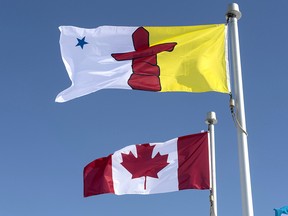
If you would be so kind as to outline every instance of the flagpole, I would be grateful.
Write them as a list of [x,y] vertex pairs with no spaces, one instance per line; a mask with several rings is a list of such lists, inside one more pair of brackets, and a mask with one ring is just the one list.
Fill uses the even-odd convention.
[[230,29],[232,62],[233,66],[234,78],[235,101],[236,109],[236,120],[239,124],[237,128],[238,144],[238,149],[240,172],[241,191],[242,197],[242,216],[252,216],[254,215],[253,211],[252,194],[251,186],[250,171],[248,151],[248,146],[246,129],[246,125],[244,103],[243,88],[242,77],[239,42],[238,27],[237,21],[241,18],[241,13],[238,4],[233,3],[228,5],[228,10],[226,14],[228,21]]
[[209,146],[210,152],[209,150],[210,162],[210,180],[211,184],[210,195],[210,205],[211,203],[210,212],[210,216],[217,216],[217,199],[216,180],[216,173],[215,146],[214,124],[217,124],[217,121],[215,112],[209,112],[208,114],[207,112],[207,117],[205,121],[206,124],[208,124],[209,138]]

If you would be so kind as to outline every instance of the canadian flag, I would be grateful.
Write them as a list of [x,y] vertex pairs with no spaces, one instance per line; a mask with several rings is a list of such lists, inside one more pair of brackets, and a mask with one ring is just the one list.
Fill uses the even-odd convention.
[[100,194],[109,193],[113,193],[118,195],[129,194],[147,194],[162,193],[188,189],[210,189],[209,162],[208,131],[202,133],[189,135],[176,138],[170,140],[162,143],[155,143],[132,145],[126,147],[106,157],[97,159],[88,164],[84,169],[84,197]]

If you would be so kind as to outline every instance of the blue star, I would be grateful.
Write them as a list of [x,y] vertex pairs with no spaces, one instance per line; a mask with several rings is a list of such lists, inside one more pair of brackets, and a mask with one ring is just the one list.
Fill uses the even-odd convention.
[[84,37],[81,39],[77,38],[78,42],[76,46],[80,46],[83,50],[84,45],[88,44],[89,43],[85,41],[85,37]]

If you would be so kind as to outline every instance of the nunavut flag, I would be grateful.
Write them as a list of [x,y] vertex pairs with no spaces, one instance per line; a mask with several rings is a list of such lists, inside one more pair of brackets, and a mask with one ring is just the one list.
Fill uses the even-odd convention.
[[149,194],[169,192],[187,189],[210,189],[208,140],[208,132],[184,136],[167,141],[163,143],[154,143],[128,146],[106,157],[97,159],[88,164],[84,169],[84,196],[86,197],[99,194],[112,193],[119,195],[128,194]]
[[87,29],[70,26],[63,26],[59,27],[61,32],[60,41],[61,55],[70,79],[72,83],[70,87],[60,93],[56,98],[56,102],[64,102],[103,89],[130,89],[163,92],[204,92],[213,91],[225,93],[230,93],[230,84],[228,66],[226,40],[226,26],[223,24],[216,24],[212,25],[166,27],[127,27],[103,26],[93,29]]

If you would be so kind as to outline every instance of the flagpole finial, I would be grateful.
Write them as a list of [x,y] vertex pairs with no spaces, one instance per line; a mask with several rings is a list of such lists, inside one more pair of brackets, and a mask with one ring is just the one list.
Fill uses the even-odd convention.
[[216,113],[214,112],[208,112],[207,115],[207,119],[206,117],[205,123],[209,125],[210,124],[214,124],[212,125],[217,124],[217,122]]
[[242,15],[239,9],[239,7],[237,3],[232,3],[228,5],[228,9],[226,15],[227,18],[234,17],[236,17],[238,21],[240,19]]

